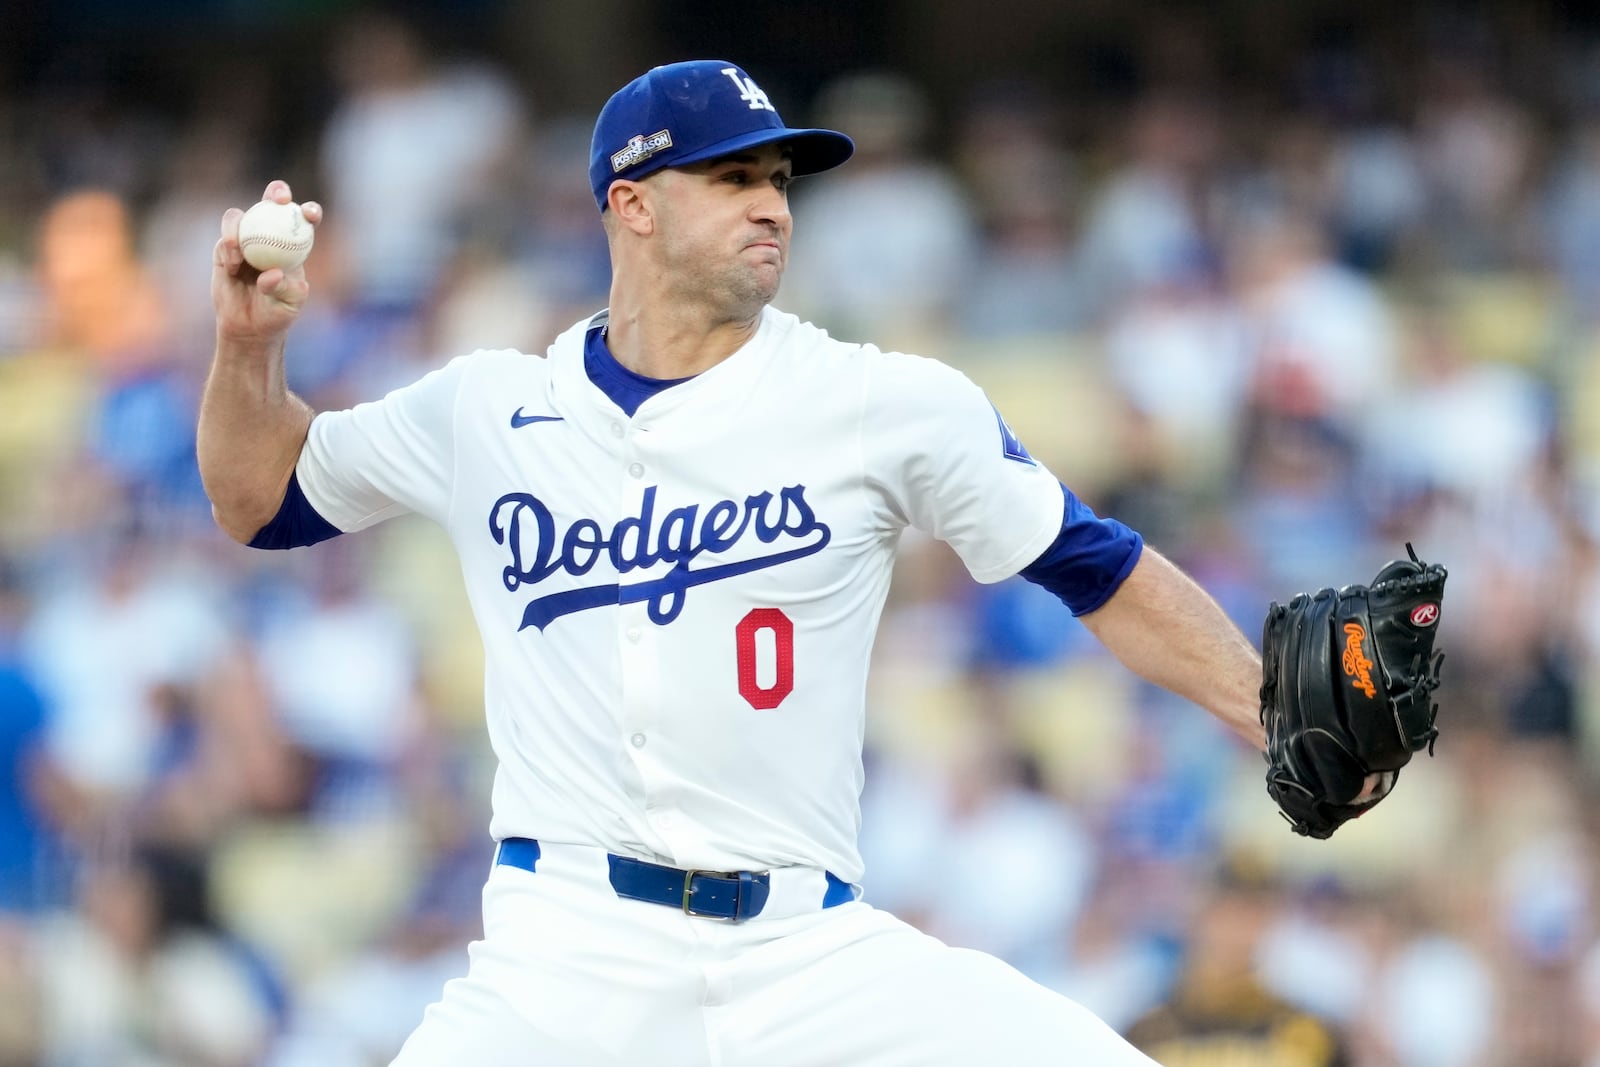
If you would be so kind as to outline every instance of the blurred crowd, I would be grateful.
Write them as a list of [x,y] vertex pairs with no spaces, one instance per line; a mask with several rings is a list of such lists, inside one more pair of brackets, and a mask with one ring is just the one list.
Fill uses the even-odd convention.
[[[1164,1063],[1372,1067],[1600,1067],[1600,830],[1592,813],[1600,772],[1600,36],[1505,55],[1470,26],[1395,63],[1340,36],[1297,57],[1295,83],[1240,97],[1192,47],[1089,124],[1043,82],[972,80],[950,95],[891,68],[835,76],[810,100],[777,99],[786,119],[846,130],[859,147],[847,168],[794,186],[796,238],[780,304],[841,336],[946,359],[982,384],[1030,450],[1099,511],[1125,520],[1198,578],[1253,635],[1269,600],[1369,576],[1406,546],[1448,565],[1438,752],[1405,770],[1393,798],[1325,844],[1294,838],[1265,795],[1262,761],[1199,710],[1130,677],[1051,596],[1019,580],[977,587],[943,545],[908,535],[874,655],[863,828],[867,897],[949,941],[992,951],[1134,1035]],[[61,71],[0,101],[0,780],[0,1067],[368,1067],[386,1063],[445,979],[464,970],[490,856],[480,650],[449,548],[437,530],[405,519],[307,551],[253,553],[214,529],[194,465],[194,419],[213,338],[207,276],[220,214],[281,175],[328,210],[309,265],[313,301],[289,341],[289,384],[319,408],[348,406],[478,347],[534,350],[607,299],[607,253],[583,176],[593,113],[546,114],[515,73],[483,55],[439,54],[415,25],[376,15],[327,38],[327,114],[279,160],[259,150],[279,124],[261,84],[213,76],[179,115]]]

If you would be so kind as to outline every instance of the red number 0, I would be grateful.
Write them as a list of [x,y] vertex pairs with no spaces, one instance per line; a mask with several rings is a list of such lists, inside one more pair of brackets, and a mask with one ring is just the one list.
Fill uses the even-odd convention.
[[[793,658],[793,622],[778,608],[758,608],[750,611],[736,627],[736,643],[739,692],[751,706],[759,710],[769,710],[778,707],[794,688]],[[759,653],[757,637],[763,630],[772,633],[775,668],[770,686],[760,686],[758,668]]]

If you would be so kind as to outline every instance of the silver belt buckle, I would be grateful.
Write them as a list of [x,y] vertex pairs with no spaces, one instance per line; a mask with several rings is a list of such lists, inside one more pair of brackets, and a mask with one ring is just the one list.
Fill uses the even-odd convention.
[[716,921],[735,922],[738,918],[739,907],[742,902],[742,884],[736,885],[733,915],[726,916],[694,910],[691,904],[692,883],[695,876],[701,874],[725,878],[731,877],[738,881],[737,873],[718,872],[693,869],[685,870],[684,887],[682,901],[682,910],[686,915]]

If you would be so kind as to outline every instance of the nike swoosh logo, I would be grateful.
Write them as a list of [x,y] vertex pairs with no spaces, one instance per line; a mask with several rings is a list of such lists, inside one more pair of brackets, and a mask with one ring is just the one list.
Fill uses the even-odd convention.
[[536,423],[546,422],[565,421],[561,416],[524,415],[523,410],[520,406],[512,415],[510,421],[511,428],[515,429]]

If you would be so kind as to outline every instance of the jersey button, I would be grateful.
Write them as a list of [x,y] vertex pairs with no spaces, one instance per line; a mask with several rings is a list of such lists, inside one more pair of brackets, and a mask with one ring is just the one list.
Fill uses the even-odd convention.
[[636,733],[631,736],[630,741],[634,748],[641,748],[645,746],[647,740],[645,734],[641,733]]
[[611,433],[613,437],[620,438],[624,435],[624,426],[619,422],[613,422],[611,425]]
[[644,473],[644,467],[638,463],[633,463],[628,467],[628,472],[633,478],[637,479],[642,477]]
[[627,639],[631,642],[637,643],[640,639],[642,635],[642,631],[636,627],[631,627],[626,632]]

